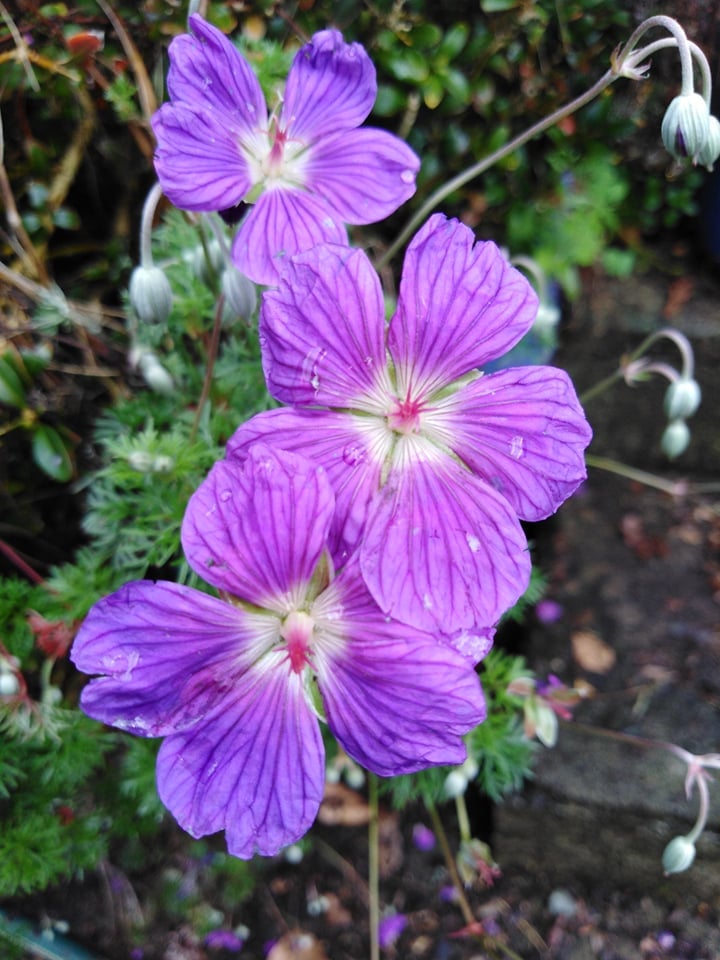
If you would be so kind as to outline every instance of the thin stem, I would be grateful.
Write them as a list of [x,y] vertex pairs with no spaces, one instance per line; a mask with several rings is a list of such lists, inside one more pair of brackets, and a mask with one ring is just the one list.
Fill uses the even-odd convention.
[[148,268],[153,266],[152,245],[152,225],[158,203],[162,195],[162,185],[157,181],[148,193],[143,206],[141,221],[140,238],[140,261],[142,266]]
[[706,777],[703,770],[696,778],[699,795],[699,807],[696,822],[692,829],[685,837],[690,843],[694,844],[703,832],[706,824],[710,805],[709,790]]
[[632,481],[657,489],[674,497],[678,497],[686,495],[688,491],[688,485],[684,480],[674,481],[669,481],[650,473],[627,465],[609,458],[586,454],[585,461],[588,466],[603,470],[626,478]]
[[465,894],[464,888],[458,870],[457,865],[439,814],[435,804],[430,801],[425,802],[432,822],[435,833],[438,838],[449,874],[456,892],[457,899],[463,918],[468,926],[475,924],[476,920]]
[[456,190],[478,176],[531,139],[581,108],[594,99],[616,80],[618,75],[614,69],[610,69],[585,93],[533,125],[500,148],[477,163],[467,168],[435,190],[402,230],[396,239],[377,262],[377,269],[381,269],[388,263],[403,244],[426,219],[439,203]]
[[636,28],[625,46],[620,58],[625,59],[645,34],[653,28],[658,27],[666,29],[676,40],[681,63],[682,77],[682,86],[681,91],[684,96],[693,92],[693,82],[692,61],[690,45],[684,30],[678,22],[666,15],[657,15],[647,19]]
[[205,405],[209,398],[215,363],[217,358],[222,324],[222,316],[224,304],[224,297],[222,293],[218,298],[207,358],[205,374],[201,393],[189,438],[191,443],[195,440]]
[[380,917],[379,896],[379,796],[377,775],[368,772],[369,804],[370,813],[368,829],[368,871],[369,907],[370,960],[379,960],[380,956],[379,935],[379,921]]
[[456,796],[455,801],[460,839],[462,843],[469,843],[472,839],[469,817],[466,803],[464,793],[461,793]]

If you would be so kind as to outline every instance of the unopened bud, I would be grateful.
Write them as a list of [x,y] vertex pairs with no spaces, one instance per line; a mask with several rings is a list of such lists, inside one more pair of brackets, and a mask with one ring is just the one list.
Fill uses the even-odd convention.
[[0,672],[0,696],[7,696],[5,697],[15,696],[20,690],[20,683],[15,673],[9,672]]
[[669,459],[673,459],[681,455],[688,447],[690,440],[690,431],[684,420],[678,419],[669,423],[664,432],[661,439],[661,447],[663,451]]
[[715,116],[711,115],[708,122],[707,138],[702,148],[698,151],[697,162],[701,165],[712,171],[714,164],[720,157],[720,121]]
[[147,384],[154,392],[165,395],[171,395],[174,390],[174,383],[170,374],[162,365],[153,351],[143,346],[135,346],[130,353],[130,364],[138,369]]
[[187,256],[191,269],[196,278],[208,286],[213,286],[222,270],[225,263],[225,257],[221,245],[215,238],[208,240],[205,246],[199,245],[190,252]]
[[701,390],[699,385],[695,380],[687,378],[682,378],[670,383],[665,395],[664,408],[669,420],[685,419],[693,415],[698,409],[701,399]]
[[467,788],[468,780],[460,770],[457,769],[450,772],[446,778],[444,785],[444,794],[447,798],[452,799],[460,796],[464,794]]
[[667,109],[662,122],[661,131],[662,140],[669,153],[677,159],[691,158],[695,163],[699,152],[705,144],[709,130],[709,110],[701,94],[694,92],[689,94],[681,94],[675,97]]
[[150,267],[138,266],[132,272],[129,287],[129,295],[131,306],[141,321],[146,323],[165,324],[171,312],[173,296],[171,286],[164,272],[158,267]]
[[255,310],[257,303],[257,293],[255,285],[250,279],[233,266],[227,266],[221,276],[221,287],[225,301],[223,318],[228,324],[237,320],[246,321],[251,317]]
[[685,836],[679,836],[674,838],[669,842],[664,851],[662,857],[662,863],[664,871],[666,875],[683,872],[689,868],[693,862],[695,857],[696,851],[694,843]]

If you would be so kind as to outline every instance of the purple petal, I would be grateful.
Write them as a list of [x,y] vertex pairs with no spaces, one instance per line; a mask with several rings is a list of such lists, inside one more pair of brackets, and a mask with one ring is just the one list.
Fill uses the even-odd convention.
[[257,444],[247,454],[243,463],[228,460],[217,463],[189,501],[182,527],[182,542],[190,566],[201,576],[216,587],[240,599],[263,608],[284,613],[292,606],[302,604],[307,586],[326,543],[335,504],[330,484],[324,472],[303,457]]
[[257,284],[273,284],[278,281],[288,258],[321,243],[347,244],[347,234],[336,213],[321,199],[300,190],[276,187],[261,194],[238,229],[232,248],[233,260],[238,269]]
[[311,140],[322,134],[355,128],[363,122],[373,107],[377,91],[375,68],[362,46],[358,43],[346,44],[337,30],[324,30],[315,34],[310,42],[298,51],[290,69],[285,89],[281,117],[281,127],[291,133],[292,137],[302,140]]
[[252,186],[250,171],[239,146],[239,128],[211,108],[199,108],[182,103],[164,104],[153,116],[152,124],[157,140],[155,167],[164,192],[173,204],[184,210],[212,211],[229,208],[240,202]]
[[237,668],[243,664],[243,651],[252,651],[256,638],[254,621],[244,611],[196,590],[173,583],[139,581],[128,584],[94,605],[79,630],[70,655],[77,668],[85,673],[105,675],[85,686],[81,701],[82,709],[95,719],[142,736],[160,736],[193,726],[225,693],[229,663]]
[[[267,292],[263,298],[259,329],[263,353],[263,366],[269,390],[277,399],[290,404],[357,408],[382,411],[391,387],[388,381],[384,339],[385,329],[383,298],[378,277],[363,250],[324,245],[305,252],[288,263],[278,288]],[[378,401],[372,398],[373,391],[380,394]]]
[[470,383],[439,403],[432,415],[430,433],[437,427],[437,434],[473,471],[484,479],[510,502],[520,518],[529,521],[537,521],[550,515],[576,490],[586,477],[584,452],[593,436],[567,372],[551,367],[519,367],[487,375]]
[[372,418],[360,418],[337,412],[327,411],[276,409],[258,414],[239,428],[227,443],[227,458],[243,461],[249,448],[260,439],[277,449],[300,453],[324,468],[335,495],[336,505],[329,544],[335,563],[340,564],[355,547],[360,537],[371,499],[379,488],[382,466],[390,450],[390,434],[383,430],[376,438],[370,430],[374,425]]
[[[174,39],[169,48],[170,66],[167,83],[170,96],[173,101],[187,103],[200,115],[209,107],[223,114],[233,127],[246,132],[267,127],[267,109],[260,85],[250,65],[223,33],[196,14],[190,17],[191,34],[184,34]],[[215,144],[208,144],[210,150]]]
[[317,721],[305,699],[301,679],[278,654],[269,656],[246,673],[213,711],[191,730],[170,737],[163,743],[158,758],[158,790],[161,799],[184,829],[196,838],[225,828],[229,853],[242,858],[276,854],[282,847],[299,839],[313,823],[322,797],[324,780],[324,751]]
[[371,507],[360,550],[362,572],[371,593],[388,615],[428,630],[438,630],[447,635],[460,631],[472,632],[475,625],[492,626],[528,586],[530,563],[526,540],[516,516],[506,500],[446,455],[425,451],[413,459],[411,450],[405,466],[393,470]]
[[471,664],[455,651],[438,643],[433,635],[388,619],[371,597],[353,560],[313,605],[317,638],[314,659],[330,729],[348,754],[363,766],[382,776],[393,776],[422,769],[430,765],[462,763],[466,755],[462,736],[483,721],[486,711],[479,680]]
[[430,218],[410,244],[404,262],[397,311],[390,324],[387,346],[396,366],[399,396],[410,394],[416,399],[436,391],[510,349],[532,325],[537,311],[537,297],[525,277],[511,266],[492,242],[475,243],[472,231],[461,223],[438,214]]
[[332,205],[343,222],[353,224],[367,224],[385,219],[415,193],[415,177],[421,163],[413,151],[399,138],[383,130],[364,128],[332,135],[315,143],[306,169],[307,187],[324,196]]

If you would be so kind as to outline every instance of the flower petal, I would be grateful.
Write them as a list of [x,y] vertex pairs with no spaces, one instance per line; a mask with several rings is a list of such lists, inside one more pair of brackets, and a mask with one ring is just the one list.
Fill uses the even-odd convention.
[[273,284],[278,281],[288,259],[298,253],[325,242],[346,245],[348,236],[337,215],[323,200],[300,190],[277,187],[263,193],[252,207],[236,233],[232,251],[233,260],[238,269],[257,284]]
[[450,648],[438,643],[433,635],[388,619],[379,609],[366,588],[356,562],[351,561],[312,607],[317,629],[314,660],[330,728],[348,754],[365,767],[385,777],[421,770],[429,765],[462,763],[466,754],[462,736],[485,719],[486,711],[480,683],[471,663]]
[[155,168],[165,195],[178,207],[185,210],[213,211],[229,208],[240,202],[252,186],[249,168],[240,150],[238,129],[233,123],[211,108],[199,108],[182,103],[164,104],[153,116],[152,125],[157,141],[155,156]]
[[81,701],[82,709],[97,720],[141,736],[160,736],[193,726],[224,696],[229,661],[236,666],[242,665],[244,650],[251,656],[256,639],[252,619],[238,608],[193,589],[172,583],[137,581],[126,585],[94,605],[80,628],[71,651],[71,660],[83,673],[104,675],[85,686]]
[[258,414],[242,425],[227,443],[227,458],[243,461],[254,443],[261,440],[277,449],[300,453],[324,468],[335,495],[336,507],[329,544],[335,563],[339,565],[355,547],[360,537],[371,499],[379,488],[382,466],[389,452],[390,436],[383,430],[378,436],[372,433],[372,418],[353,417],[344,413],[328,411],[276,409]]
[[159,796],[182,827],[196,838],[225,828],[229,853],[242,858],[251,858],[255,852],[268,856],[300,838],[313,823],[322,797],[324,781],[324,751],[317,721],[306,701],[301,678],[282,662],[282,654],[274,654],[249,670],[210,714],[193,729],[167,738],[159,752],[157,774]]
[[494,625],[524,591],[529,580],[530,564],[526,540],[515,514],[506,500],[443,453],[425,452],[416,457],[410,452],[404,465],[393,467],[386,483],[371,506],[360,549],[361,570],[370,591],[386,614],[424,629],[450,634]]
[[316,142],[312,148],[306,168],[306,186],[326,198],[332,205],[343,222],[353,224],[367,224],[382,220],[390,215],[415,193],[415,177],[420,165],[418,157],[402,140],[386,131],[372,128],[364,128],[353,131],[333,134]]
[[396,367],[399,396],[410,394],[416,399],[441,389],[484,363],[501,355],[514,345],[532,325],[537,311],[537,297],[525,277],[511,265],[492,242],[474,243],[474,235],[467,226],[438,214],[431,217],[411,242],[405,258],[396,313],[391,321],[388,338],[388,348]]
[[[385,394],[389,391],[384,342],[385,325],[382,293],[378,277],[363,250],[327,245],[322,245],[297,256],[288,263],[278,288],[264,294],[259,327],[263,356],[263,366],[269,390],[277,399],[291,404],[372,409],[374,404],[368,398],[378,381],[386,384]],[[388,402],[381,395],[379,409]]]
[[[195,13],[189,20],[192,34],[183,34],[172,41],[169,48],[170,66],[167,82],[169,95],[173,101],[185,103],[201,115],[208,108],[220,111],[235,129],[245,132],[267,128],[267,109],[261,87],[250,65],[225,35]],[[208,149],[213,150],[215,145],[209,141]]]
[[508,500],[521,519],[534,522],[549,516],[574,492],[586,477],[584,451],[593,436],[567,372],[551,367],[519,367],[487,375],[470,383],[442,401],[429,417],[428,432],[450,447],[466,464]]
[[243,463],[226,460],[216,464],[190,500],[182,525],[182,542],[189,564],[201,576],[216,587],[242,600],[266,609],[282,613],[304,601],[305,590],[325,546],[334,511],[335,500],[325,472],[303,457],[258,444],[248,451]]
[[322,134],[355,128],[363,122],[373,107],[377,90],[375,67],[360,43],[346,44],[337,30],[324,30],[315,34],[310,41],[299,50],[292,63],[285,88],[280,123],[294,138],[308,141]]

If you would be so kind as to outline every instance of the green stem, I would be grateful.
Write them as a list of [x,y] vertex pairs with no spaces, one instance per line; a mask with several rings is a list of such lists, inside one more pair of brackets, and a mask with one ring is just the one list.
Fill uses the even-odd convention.
[[380,916],[379,899],[379,807],[378,784],[377,776],[369,771],[368,778],[370,815],[368,830],[368,842],[369,846],[368,857],[369,912],[370,952],[370,960],[379,960],[380,956],[379,935],[379,920]]
[[201,394],[199,399],[196,413],[189,437],[191,443],[195,440],[205,404],[208,400],[210,393],[212,380],[219,347],[224,299],[222,293],[217,300],[214,322],[207,358],[205,374]]
[[688,488],[686,482],[682,480],[677,481],[667,480],[650,473],[627,465],[609,458],[586,454],[585,461],[588,466],[604,470],[642,484],[659,490],[672,496],[681,496],[687,493]]
[[455,889],[458,903],[465,922],[468,926],[475,924],[476,920],[465,894],[464,887],[459,874],[455,858],[452,851],[437,808],[434,803],[426,800],[426,806],[432,822],[434,831],[439,841],[448,871]]

